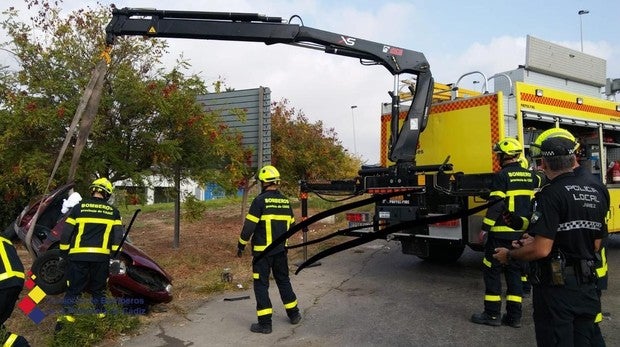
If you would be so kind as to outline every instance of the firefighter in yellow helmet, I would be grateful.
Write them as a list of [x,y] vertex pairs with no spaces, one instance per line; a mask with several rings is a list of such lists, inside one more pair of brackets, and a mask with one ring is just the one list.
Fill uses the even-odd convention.
[[[252,202],[245,220],[238,242],[237,253],[240,258],[250,239],[253,257],[261,254],[272,242],[287,232],[294,223],[294,217],[290,202],[278,189],[280,181],[280,174],[274,166],[268,165],[259,170],[258,175],[262,191]],[[290,283],[287,252],[284,242],[276,247],[258,261],[253,264],[253,287],[256,299],[256,306],[258,322],[251,325],[250,330],[256,333],[268,334],[272,332],[272,305],[269,295],[269,278],[272,273],[278,288],[287,316],[292,324],[298,324],[301,319],[296,296]]]
[[551,136],[541,141],[540,150],[542,161],[542,167],[549,181],[536,195],[536,200],[527,231],[523,239],[514,242],[512,250],[508,247],[498,247],[493,257],[504,264],[516,259],[530,261],[533,289],[533,314],[537,346],[592,346],[605,345],[602,337],[598,342],[595,333],[595,318],[600,309],[600,300],[596,291],[595,261],[597,251],[605,234],[605,207],[607,203],[604,192],[574,174],[573,169],[575,162],[575,141],[563,136]]
[[[533,159],[540,160],[542,156],[540,148],[543,142],[548,139],[556,137],[566,139],[572,142],[573,152],[578,154],[579,143],[573,134],[566,129],[554,127],[547,130],[541,133],[530,146],[530,154]],[[597,265],[596,270],[598,279],[597,282],[597,295],[602,296],[602,290],[606,290],[608,286],[608,266],[606,254],[606,246],[608,242],[607,229],[607,224],[604,224],[605,234],[602,240],[599,252],[597,254]],[[608,189],[599,178],[593,175],[586,169],[578,164],[576,156],[573,156],[573,172],[575,176],[587,184],[593,186],[602,193],[606,200],[606,210],[609,211],[610,207],[610,198]],[[604,345],[602,334],[598,325],[602,320],[602,312],[598,312],[595,320],[596,326],[596,333],[595,337],[597,346]]]
[[72,208],[66,220],[66,224],[61,236],[60,249],[62,253],[62,263],[66,263],[67,281],[68,285],[63,303],[64,314],[57,318],[56,332],[62,329],[63,324],[74,322],[77,303],[83,293],[87,291],[91,293],[95,312],[100,317],[105,317],[105,295],[111,254],[119,249],[124,231],[120,213],[117,208],[111,205],[108,201],[113,192],[113,186],[107,178],[98,178],[92,182],[89,188],[91,194],[90,198],[84,199]]
[[19,347],[29,345],[25,338],[16,334],[7,331],[4,324],[11,315],[14,309],[16,302],[23,287],[25,277],[23,264],[19,258],[16,250],[11,241],[0,234],[0,345]]
[[[519,160],[523,152],[523,147],[520,142],[513,138],[504,138],[496,144],[493,148],[502,169],[494,175],[490,189],[490,200],[502,199],[503,203],[496,204],[489,208],[483,220],[482,230],[488,234],[485,246],[485,255],[483,261],[483,276],[485,285],[484,306],[484,312],[471,315],[471,321],[478,324],[484,324],[494,326],[506,325],[517,328],[521,326],[523,286],[521,282],[522,262],[514,261],[504,266],[493,258],[494,249],[500,247],[511,247],[512,240],[520,240],[524,228],[514,229],[507,225],[502,216],[506,211],[518,216],[527,216],[530,210],[530,204],[534,194],[534,189],[538,187],[540,183],[537,175],[531,171],[523,168]],[[502,299],[502,286],[501,275],[503,271],[507,287],[506,294],[506,313],[501,317]]]

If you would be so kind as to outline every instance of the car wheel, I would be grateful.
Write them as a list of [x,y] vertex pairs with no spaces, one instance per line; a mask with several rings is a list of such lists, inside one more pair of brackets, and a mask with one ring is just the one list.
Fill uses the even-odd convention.
[[14,240],[18,237],[17,236],[15,229],[15,222],[11,222],[9,226],[8,225],[2,233],[2,236],[10,240]]
[[35,282],[47,295],[56,295],[62,293],[66,290],[66,275],[64,269],[60,269],[58,265],[60,257],[60,249],[50,249],[42,254],[33,262],[32,271],[36,278]]

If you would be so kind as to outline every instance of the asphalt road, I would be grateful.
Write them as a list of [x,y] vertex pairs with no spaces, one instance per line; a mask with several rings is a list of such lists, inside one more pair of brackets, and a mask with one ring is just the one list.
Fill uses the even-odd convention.
[[[414,256],[401,254],[398,242],[376,242],[324,258],[320,265],[302,270],[299,275],[291,275],[302,311],[303,319],[299,325],[291,325],[286,317],[274,283],[270,292],[274,306],[273,333],[268,335],[250,333],[249,327],[255,320],[255,302],[252,290],[230,292],[215,298],[183,317],[144,328],[140,335],[123,341],[122,346],[375,346],[535,346],[534,329],[531,317],[531,298],[524,299],[524,316],[521,328],[483,326],[469,322],[470,314],[482,311],[484,288],[480,269],[482,254],[468,249],[457,263],[443,266],[422,261]],[[620,287],[617,280],[620,275],[620,236],[612,237],[608,252],[610,275],[609,289],[603,294],[603,310],[605,318],[601,325],[608,346],[620,346]],[[250,295],[249,299],[230,301],[224,300]]]

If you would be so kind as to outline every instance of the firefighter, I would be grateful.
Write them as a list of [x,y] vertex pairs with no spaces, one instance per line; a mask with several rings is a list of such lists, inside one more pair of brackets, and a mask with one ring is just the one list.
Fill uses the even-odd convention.
[[542,167],[549,181],[536,196],[536,202],[527,233],[523,239],[513,243],[513,250],[506,247],[497,247],[494,257],[504,265],[513,259],[530,261],[530,279],[533,285],[533,313],[537,346],[591,346],[595,337],[595,317],[600,311],[600,299],[596,290],[596,254],[606,233],[605,224],[607,200],[604,193],[594,185],[575,175],[573,169],[575,158],[575,142],[563,137],[558,136],[545,139],[540,146],[542,161]]
[[0,234],[0,343],[3,346],[30,346],[24,337],[8,332],[4,324],[11,315],[14,309],[16,302],[23,287],[25,277],[23,264],[19,258],[16,250],[10,240]]
[[[237,245],[237,256],[241,257],[246,246],[251,238],[252,253],[254,257],[262,253],[264,249],[280,236],[286,233],[294,222],[294,217],[289,199],[279,192],[278,187],[280,180],[280,174],[274,166],[268,165],[260,169],[258,176],[261,186],[261,192],[252,202],[244,223]],[[272,332],[272,305],[269,295],[269,277],[272,272],[288,317],[292,324],[299,324],[301,316],[296,297],[290,282],[287,253],[285,244],[281,243],[266,255],[253,264],[253,286],[256,299],[256,304],[258,323],[253,323],[250,328],[251,332],[268,334]]]
[[111,252],[115,252],[119,249],[124,230],[121,220],[120,212],[107,201],[113,193],[113,186],[107,178],[100,178],[93,181],[90,187],[91,198],[82,200],[71,209],[62,233],[60,247],[62,254],[60,263],[65,263],[68,285],[63,303],[64,314],[57,318],[56,332],[63,328],[63,324],[74,322],[78,301],[82,293],[87,291],[91,293],[95,312],[100,318],[105,317],[105,293],[109,270]]
[[[512,241],[520,239],[524,229],[515,229],[508,226],[501,215],[506,211],[510,212],[516,217],[527,216],[530,210],[530,202],[534,194],[534,189],[538,187],[540,182],[536,174],[522,167],[519,159],[523,152],[523,146],[514,138],[505,138],[498,142],[493,149],[497,155],[502,169],[494,175],[490,191],[490,200],[501,199],[505,201],[489,208],[483,221],[482,230],[488,234],[485,246],[485,255],[483,261],[483,276],[485,285],[484,312],[471,315],[471,321],[478,324],[484,324],[494,326],[506,325],[517,328],[521,326],[523,287],[521,280],[522,262],[512,261],[505,265],[500,264],[493,256],[495,248],[502,247],[510,248]],[[502,293],[501,275],[503,271],[507,287],[506,296],[506,313],[501,317]]]
[[[530,154],[533,159],[537,160],[541,160],[541,154],[540,147],[543,141],[549,138],[556,137],[563,137],[573,142],[575,153],[578,153],[579,144],[576,138],[567,130],[560,128],[550,128],[539,135],[530,147]],[[602,240],[601,247],[597,255],[597,292],[600,298],[602,291],[607,289],[608,279],[608,268],[606,254],[606,247],[608,238],[606,233]],[[596,177],[583,167],[579,165],[576,156],[573,165],[573,171],[575,176],[594,186],[604,194],[607,202],[606,208],[608,212],[610,208],[610,199],[609,192],[604,184]],[[603,315],[600,311],[595,318],[596,327],[595,341],[594,346],[605,346],[604,341],[598,323],[602,322]],[[607,223],[603,226],[607,229]]]

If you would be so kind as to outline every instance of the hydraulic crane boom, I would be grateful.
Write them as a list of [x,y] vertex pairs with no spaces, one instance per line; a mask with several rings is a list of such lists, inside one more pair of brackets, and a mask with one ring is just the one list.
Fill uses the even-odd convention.
[[321,30],[301,25],[287,23],[280,17],[270,17],[258,14],[217,12],[179,11],[129,8],[113,9],[111,21],[106,28],[106,40],[108,45],[113,45],[117,36],[134,35],[153,37],[203,39],[237,41],[263,42],[268,45],[278,43],[295,45],[307,48],[320,49],[327,53],[357,58],[365,65],[382,65],[393,75],[408,73],[416,76],[416,86],[410,109],[402,127],[398,125],[399,101],[397,92],[392,93],[392,136],[389,157],[393,162],[415,164],[415,153],[419,134],[425,127],[434,84],[429,64],[422,53],[397,47]]

